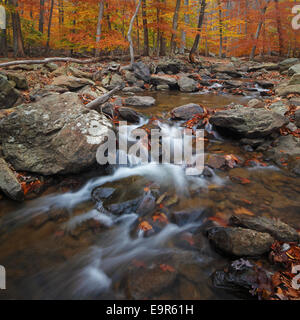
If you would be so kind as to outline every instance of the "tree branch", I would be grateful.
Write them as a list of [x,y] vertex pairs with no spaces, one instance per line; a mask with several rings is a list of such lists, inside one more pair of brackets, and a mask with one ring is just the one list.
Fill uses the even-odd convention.
[[99,97],[86,105],[85,107],[90,109],[94,109],[108,101],[113,94],[114,96],[114,94],[122,89],[122,86],[118,86],[116,87],[110,91]]

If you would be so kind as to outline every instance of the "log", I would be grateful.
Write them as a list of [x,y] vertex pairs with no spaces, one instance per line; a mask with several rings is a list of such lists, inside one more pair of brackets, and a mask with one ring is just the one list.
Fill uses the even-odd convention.
[[118,86],[116,87],[110,91],[99,97],[86,105],[84,106],[89,109],[94,109],[103,104],[109,100],[111,96],[115,95],[114,94],[122,89],[122,86]]

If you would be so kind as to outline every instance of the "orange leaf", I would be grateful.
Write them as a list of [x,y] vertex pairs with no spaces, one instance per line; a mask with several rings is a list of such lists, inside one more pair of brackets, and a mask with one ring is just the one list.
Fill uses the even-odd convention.
[[240,215],[244,214],[247,215],[254,216],[255,214],[249,210],[243,207],[241,207],[236,209],[235,208],[234,212],[236,215]]

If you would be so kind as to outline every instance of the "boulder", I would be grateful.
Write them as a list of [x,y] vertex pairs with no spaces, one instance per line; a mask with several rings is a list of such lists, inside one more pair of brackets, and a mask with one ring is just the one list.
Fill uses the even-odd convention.
[[41,99],[37,102],[27,105],[21,105],[13,110],[15,111],[0,120],[0,134],[4,156],[13,165],[16,170],[26,171],[38,173],[45,175],[76,173],[81,171],[96,163],[96,153],[99,146],[104,142],[108,129],[111,125],[107,118],[95,111],[89,111],[82,104],[77,94],[68,92],[63,94],[52,94]]
[[300,236],[296,230],[283,222],[277,219],[272,219],[264,217],[244,215],[235,215],[230,218],[230,225],[245,228],[261,232],[270,234],[273,238],[279,241],[288,242],[294,242],[299,241]]
[[260,100],[256,99],[251,99],[248,103],[248,107],[253,108],[263,108],[264,106],[264,102]]
[[126,93],[139,93],[144,91],[142,88],[134,86],[135,87],[125,87],[122,91]]
[[71,66],[69,68],[68,66],[68,71],[75,77],[79,78],[90,79],[92,80],[93,78],[93,73],[85,72],[81,70]]
[[294,76],[292,75],[300,73],[300,64],[295,64],[297,65],[294,65],[288,69],[288,75],[290,76]]
[[[117,111],[119,116],[121,119],[122,120],[127,121],[131,123],[139,123],[143,115],[130,108],[126,107],[118,107]],[[105,114],[111,117],[113,117],[116,115],[116,111],[114,111],[114,106],[108,103],[101,108],[101,111]]]
[[135,77],[138,79],[145,81],[143,82],[149,83],[150,81],[151,76],[149,67],[141,61],[137,62],[132,65]]
[[225,87],[228,88],[238,88],[243,86],[245,84],[241,81],[235,80],[226,80],[225,82],[224,80]]
[[157,86],[160,85],[167,85],[172,88],[177,86],[177,79],[173,77],[166,75],[152,75],[151,78],[151,83]]
[[285,97],[291,94],[300,94],[300,84],[294,84],[296,85],[291,85],[280,87],[276,89],[276,93],[278,96]]
[[107,76],[106,82],[102,82],[103,85],[106,89],[111,90],[116,87],[118,86],[125,87],[125,83],[123,79],[120,74],[115,73],[111,75],[113,76]]
[[127,84],[134,85],[135,85],[138,80],[133,72],[129,71],[130,70],[125,70],[124,73],[125,80],[129,83]]
[[257,80],[254,82],[264,89],[272,89],[274,87],[274,83],[270,81],[262,80]]
[[249,72],[253,72],[264,69],[268,71],[279,70],[279,68],[278,64],[274,63],[262,63],[264,64],[260,64],[250,67],[249,68]]
[[252,108],[248,108],[240,106],[236,106],[231,109],[223,111],[218,112],[210,118],[210,122],[218,128],[224,129],[244,137],[251,138],[258,138],[267,136],[278,130],[286,124],[288,123],[288,120],[284,117],[274,112],[263,109]]
[[13,87],[9,82],[5,76],[1,75],[0,76],[0,109],[6,109],[10,108],[16,103],[20,96],[19,92],[13,88]]
[[202,107],[199,105],[191,103],[191,104],[184,105],[176,108],[171,111],[172,120],[173,119],[184,120],[188,120],[193,118],[194,116],[198,114],[202,114],[204,112]]
[[216,64],[212,65],[212,69],[211,67],[213,73],[224,73],[230,75],[228,76],[237,77],[241,77],[241,75],[236,69],[232,63],[227,64],[221,63],[223,64]]
[[75,91],[87,85],[95,85],[95,83],[91,80],[82,78],[78,78],[71,76],[66,76],[62,75],[62,76],[57,77],[52,81],[52,85],[56,86],[65,87],[69,89],[71,91]]
[[20,201],[24,199],[24,193],[22,187],[15,174],[9,166],[4,159],[0,158],[0,190],[1,190],[10,198],[14,200]]
[[29,88],[27,81],[25,76],[19,73],[12,73],[8,72],[10,73],[6,73],[8,80],[12,81],[16,84],[16,88],[22,90],[28,90]]
[[181,92],[193,92],[198,91],[198,83],[194,80],[190,78],[183,76],[185,77],[181,77],[178,81],[178,84]]
[[225,227],[216,227],[208,230],[208,237],[217,249],[221,250],[224,253],[234,256],[258,256],[266,253],[270,251],[270,248],[275,239],[267,233],[258,232],[253,230],[231,227],[223,228]]
[[155,105],[156,101],[153,97],[143,96],[134,96],[125,99],[125,104],[126,106],[141,107],[151,107]]
[[162,72],[168,74],[177,74],[181,72],[185,72],[189,71],[186,69],[188,69],[185,63],[178,59],[168,59],[159,61],[156,67],[156,73]]
[[292,85],[300,85],[300,73],[296,73],[298,74],[294,74],[288,84],[289,86]]
[[269,107],[271,110],[271,111],[281,115],[282,116],[284,116],[285,115],[288,110],[289,112],[289,108],[283,101],[280,101],[276,102],[270,105]]
[[300,62],[300,60],[297,58],[289,58],[284,60],[279,63],[279,68],[281,72],[288,70],[288,69],[294,65],[299,64]]

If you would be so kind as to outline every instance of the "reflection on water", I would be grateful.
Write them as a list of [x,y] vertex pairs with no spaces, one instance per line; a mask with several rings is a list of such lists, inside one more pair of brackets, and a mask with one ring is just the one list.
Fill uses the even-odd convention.
[[[123,167],[106,176],[97,176],[87,180],[83,187],[63,192],[48,193],[37,199],[18,204],[5,200],[0,201],[0,264],[5,266],[7,271],[7,291],[0,291],[0,297],[5,299],[64,299],[68,298],[85,299],[216,299],[237,298],[228,293],[212,288],[209,276],[216,270],[226,264],[228,260],[217,253],[211,248],[202,231],[212,224],[208,217],[229,218],[237,208],[245,208],[254,214],[280,218],[300,230],[299,199],[300,181],[275,167],[264,167],[256,166],[211,172],[208,177],[186,177],[182,168],[172,165],[149,164],[144,166],[130,167]],[[165,193],[171,204],[161,208],[157,203],[158,216],[163,217],[162,213],[168,217],[169,223],[153,219],[148,221],[154,226],[148,235],[146,231],[139,230],[138,226],[147,216],[142,218],[135,211],[120,215],[113,212],[108,213],[100,208],[107,203],[99,201],[96,207],[91,195],[94,188],[99,186],[108,187],[115,190],[117,196],[111,196],[107,202],[115,203],[116,199],[123,203],[139,197],[147,197],[149,190],[158,198]],[[195,102],[212,106],[225,105],[234,100],[232,96],[166,94],[157,93],[158,106],[152,109],[152,113],[162,112],[186,103]],[[253,153],[248,154],[233,142],[216,140],[210,142],[205,149],[207,154],[234,154],[244,160],[253,158]],[[234,177],[247,178],[251,183],[243,185],[235,182]]]

